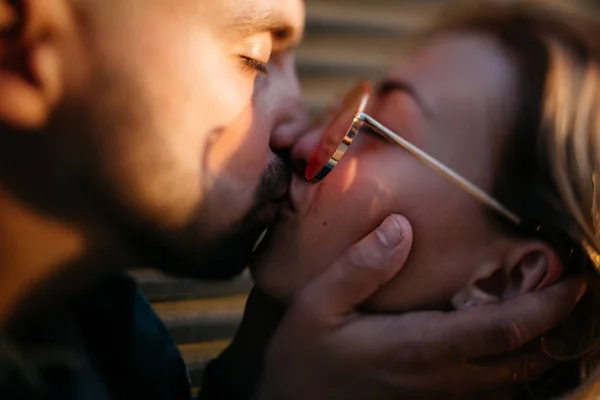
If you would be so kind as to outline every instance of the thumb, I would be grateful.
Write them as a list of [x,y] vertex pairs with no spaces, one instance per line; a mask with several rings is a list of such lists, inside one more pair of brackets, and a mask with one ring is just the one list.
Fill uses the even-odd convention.
[[313,281],[299,294],[300,298],[299,303],[306,307],[314,317],[326,319],[351,312],[361,303],[371,296],[375,291],[394,277],[403,266],[408,256],[412,243],[412,229],[407,219],[398,215],[391,215],[375,230],[349,249],[328,269]]

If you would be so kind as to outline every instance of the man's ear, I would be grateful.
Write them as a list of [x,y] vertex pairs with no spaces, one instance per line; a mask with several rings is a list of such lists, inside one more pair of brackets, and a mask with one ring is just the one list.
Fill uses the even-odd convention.
[[8,33],[15,29],[17,25],[18,19],[18,15],[17,8],[14,1],[2,1],[0,4],[0,33]]
[[64,26],[66,5],[64,0],[0,0],[0,123],[21,130],[34,130],[43,126],[59,100],[62,90],[62,81],[59,51],[57,40],[60,31]]
[[520,242],[513,244],[503,260],[481,264],[477,267],[471,280],[452,299],[453,306],[458,309],[467,308],[480,304],[502,302],[530,292],[538,290],[551,285],[559,280],[563,273],[563,266],[561,260],[553,249],[544,242],[535,240]]

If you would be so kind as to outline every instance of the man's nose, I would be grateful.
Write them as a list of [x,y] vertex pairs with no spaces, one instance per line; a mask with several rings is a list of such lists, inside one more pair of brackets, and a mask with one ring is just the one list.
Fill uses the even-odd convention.
[[302,94],[301,85],[297,74],[295,68],[286,68],[279,73],[282,75],[272,79],[277,80],[277,84],[271,85],[271,91],[277,91],[277,101],[275,107],[275,128],[270,137],[270,146],[276,152],[289,152],[292,147],[307,130],[310,122],[308,108],[302,98]]
[[305,176],[307,166],[312,158],[317,147],[321,139],[323,128],[322,126],[318,126],[305,133],[296,143],[292,149],[291,154],[291,160],[294,171],[300,175]]
[[309,126],[309,114],[306,106],[302,101],[297,101],[295,104],[289,107],[290,109],[287,114],[277,125],[272,133],[270,140],[270,146],[275,151],[289,151],[293,146],[307,130]]

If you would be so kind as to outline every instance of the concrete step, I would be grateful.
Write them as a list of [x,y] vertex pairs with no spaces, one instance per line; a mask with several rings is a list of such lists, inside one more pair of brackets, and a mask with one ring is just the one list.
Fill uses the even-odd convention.
[[242,294],[247,294],[252,286],[252,281],[249,273],[247,271],[239,277],[231,281],[223,282],[210,282],[170,277],[151,269],[140,269],[132,271],[132,274],[137,281],[145,295],[149,298],[151,302],[158,302],[170,300],[178,300],[227,296]]
[[230,341],[222,340],[209,342],[188,344],[179,346],[180,351],[189,368],[191,380],[194,387],[200,386],[204,370],[209,361],[216,357],[226,348]]
[[156,312],[168,328],[177,344],[186,344],[205,341],[226,340],[231,339],[240,324],[247,297],[246,295],[235,295],[231,296],[180,301],[156,302],[152,304]]

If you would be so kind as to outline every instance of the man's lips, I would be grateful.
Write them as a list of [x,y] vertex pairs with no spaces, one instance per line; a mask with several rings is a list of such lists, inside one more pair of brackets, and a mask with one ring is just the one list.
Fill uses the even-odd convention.
[[315,190],[319,186],[308,182],[302,177],[295,175],[292,179],[290,186],[288,195],[291,209],[294,213],[298,213],[304,215],[308,209],[313,198]]

